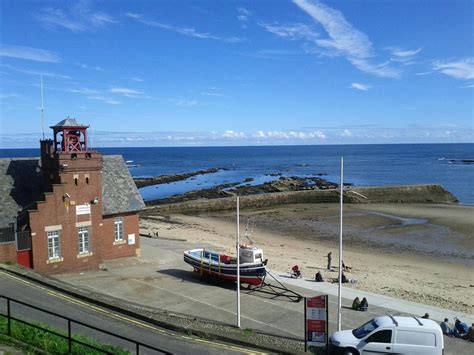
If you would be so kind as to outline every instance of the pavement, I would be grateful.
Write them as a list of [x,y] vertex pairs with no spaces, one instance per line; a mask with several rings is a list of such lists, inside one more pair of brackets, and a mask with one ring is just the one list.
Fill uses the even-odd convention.
[[[76,274],[68,274],[57,276],[62,281],[94,292],[98,292],[168,312],[179,316],[206,319],[222,324],[236,325],[236,294],[234,285],[216,285],[200,278],[199,274],[192,271],[191,267],[183,262],[183,251],[192,248],[206,246],[202,244],[198,245],[182,241],[142,238],[141,255],[140,259],[123,259],[107,262],[105,266],[107,271],[93,271]],[[292,302],[284,297],[273,296],[241,288],[241,325],[243,329],[249,329],[302,343],[304,331],[303,302]],[[474,322],[474,315],[460,313],[366,292],[356,290],[349,287],[342,287],[342,329],[352,329],[377,316],[386,314],[423,316],[427,311],[435,321],[442,321],[446,316],[453,324],[455,315],[465,322]],[[337,284],[317,283],[311,280],[291,279],[286,273],[272,272],[278,280],[305,297],[311,297],[321,294],[329,294],[329,332],[337,331]],[[445,355],[474,353],[474,344],[462,340],[445,337]],[[356,297],[367,297],[369,304],[368,313],[351,310],[352,300]]]

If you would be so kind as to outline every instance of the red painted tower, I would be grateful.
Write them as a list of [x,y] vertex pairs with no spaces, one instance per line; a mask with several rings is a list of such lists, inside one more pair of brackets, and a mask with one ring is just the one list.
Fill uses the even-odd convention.
[[[68,118],[64,120],[51,127],[54,133],[54,147],[57,152],[64,152],[68,153],[73,152],[87,152],[88,149],[87,144],[87,129],[90,125],[83,125],[78,123],[75,119]],[[62,141],[58,141],[58,134],[61,134]]]

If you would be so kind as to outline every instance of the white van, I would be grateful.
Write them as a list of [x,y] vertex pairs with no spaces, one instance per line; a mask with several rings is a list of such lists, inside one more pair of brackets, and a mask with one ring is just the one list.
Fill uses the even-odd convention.
[[382,316],[371,320],[356,329],[340,331],[333,333],[330,338],[330,354],[358,355],[369,354],[417,354],[442,355],[444,351],[444,340],[440,325],[432,320],[414,317]]

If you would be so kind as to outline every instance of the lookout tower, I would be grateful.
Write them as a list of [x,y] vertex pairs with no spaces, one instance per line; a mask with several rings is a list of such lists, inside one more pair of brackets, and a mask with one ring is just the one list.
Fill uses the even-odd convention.
[[[54,135],[54,147],[56,152],[74,153],[75,152],[88,152],[87,141],[87,128],[89,128],[89,125],[85,125],[79,124],[76,120],[71,118],[68,118],[59,122],[53,126],[49,127],[53,129]],[[59,141],[58,136],[59,134],[62,141]]]

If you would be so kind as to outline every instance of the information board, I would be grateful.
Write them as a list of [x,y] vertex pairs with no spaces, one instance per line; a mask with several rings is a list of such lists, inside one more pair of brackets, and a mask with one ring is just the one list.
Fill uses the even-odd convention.
[[311,298],[305,298],[305,352],[308,346],[323,347],[327,347],[328,337],[328,295],[322,295]]
[[91,213],[91,208],[89,204],[86,204],[82,205],[76,205],[76,215],[80,215],[89,214]]

